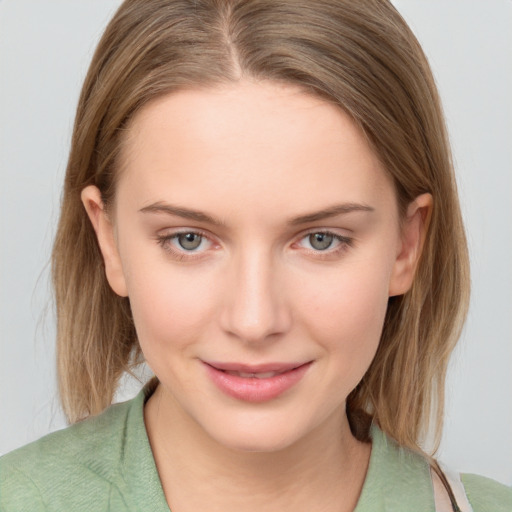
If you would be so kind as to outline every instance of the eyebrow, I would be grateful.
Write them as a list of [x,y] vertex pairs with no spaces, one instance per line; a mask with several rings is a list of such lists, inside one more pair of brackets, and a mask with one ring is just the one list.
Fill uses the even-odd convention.
[[[139,211],[143,213],[162,213],[187,219],[219,226],[225,226],[224,222],[200,211],[161,202],[157,202],[140,209]],[[342,203],[344,204],[334,205],[322,210],[302,215],[291,219],[286,223],[293,226],[322,220],[344,214],[355,212],[373,212],[374,208],[364,204],[352,203]]]
[[225,223],[203,212],[183,207],[161,202],[157,202],[138,210],[143,213],[162,213],[196,221],[224,227]]
[[373,212],[374,208],[365,204],[351,203],[342,203],[344,204],[334,205],[325,209],[296,217],[287,222],[291,225],[298,225],[318,221],[344,214],[355,212]]

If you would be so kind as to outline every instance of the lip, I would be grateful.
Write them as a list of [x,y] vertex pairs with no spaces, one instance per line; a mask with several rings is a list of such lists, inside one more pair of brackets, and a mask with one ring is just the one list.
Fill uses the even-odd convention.
[[[209,377],[219,390],[229,396],[242,401],[257,403],[268,401],[276,398],[297,384],[303,377],[311,365],[312,361],[304,363],[300,362],[294,363],[269,363],[254,365],[230,362],[218,362],[202,361]],[[253,377],[236,375],[230,372],[245,374],[256,374],[275,373],[274,376]]]

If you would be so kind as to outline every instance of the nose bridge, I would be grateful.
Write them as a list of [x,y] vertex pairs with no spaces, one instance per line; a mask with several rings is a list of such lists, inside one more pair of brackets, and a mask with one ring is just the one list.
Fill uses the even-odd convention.
[[269,251],[247,247],[239,251],[234,258],[230,269],[228,299],[225,304],[224,319],[224,329],[244,341],[249,342],[263,341],[273,334],[280,334],[287,330],[289,321],[284,301],[283,290],[279,288],[276,278],[278,270],[277,263]]

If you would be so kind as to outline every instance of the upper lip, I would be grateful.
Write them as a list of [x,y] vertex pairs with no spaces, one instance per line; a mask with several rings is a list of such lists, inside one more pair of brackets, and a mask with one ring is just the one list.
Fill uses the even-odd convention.
[[273,362],[258,364],[247,364],[235,362],[202,361],[206,364],[218,370],[225,371],[232,371],[244,373],[254,373],[254,374],[270,372],[277,372],[281,373],[292,370],[309,363],[312,361],[302,362],[293,362],[289,363],[279,362]]

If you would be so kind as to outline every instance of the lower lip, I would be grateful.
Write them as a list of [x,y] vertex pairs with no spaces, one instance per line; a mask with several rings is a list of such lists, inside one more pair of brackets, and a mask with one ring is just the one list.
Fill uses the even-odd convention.
[[217,387],[223,392],[229,396],[243,401],[256,403],[268,401],[276,398],[291,388],[300,381],[312,364],[311,362],[291,370],[280,374],[273,377],[261,379],[254,377],[245,378],[227,373],[214,367],[205,363],[205,367],[210,378]]

